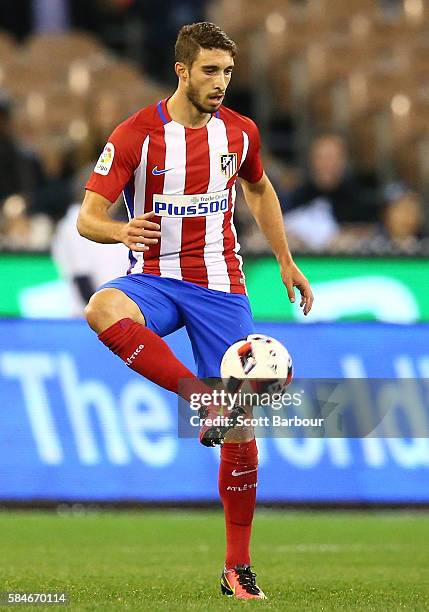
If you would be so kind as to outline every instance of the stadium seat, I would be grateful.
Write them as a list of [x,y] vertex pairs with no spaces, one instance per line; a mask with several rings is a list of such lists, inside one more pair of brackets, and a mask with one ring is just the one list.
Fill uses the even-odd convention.
[[427,30],[429,23],[429,6],[425,0],[402,0],[401,5],[401,16],[403,20],[409,28],[423,31]]
[[103,58],[103,61],[88,65],[90,71],[91,89],[96,90],[101,87],[107,86],[112,90],[112,83],[120,83],[120,87],[126,90],[130,87],[139,82],[141,75],[138,69],[128,62],[116,60],[112,58]]
[[10,62],[16,52],[16,42],[14,38],[8,33],[4,31],[0,31],[0,68],[3,61]]
[[340,27],[347,26],[352,16],[361,15],[368,15],[373,19],[377,13],[378,9],[377,3],[372,0],[347,0],[347,2],[332,2],[332,0],[307,0],[306,7],[306,12],[308,20],[313,23],[318,23],[323,22],[328,23],[332,31]]
[[[402,146],[394,151],[393,158],[395,172],[407,183],[415,187],[422,183],[422,179],[426,172],[427,179],[427,161],[422,153],[424,150],[422,146],[425,140],[421,137],[412,139],[402,144]],[[426,137],[426,144],[429,142]],[[427,146],[425,153],[428,153]]]
[[299,12],[299,6],[292,0],[267,0],[263,3],[255,2],[248,2],[244,0],[221,0],[218,2],[212,3],[209,9],[208,14],[209,18],[227,30],[232,37],[235,37],[237,33],[244,32],[249,33],[250,30],[263,26],[270,20],[270,15],[278,15],[284,18],[288,15],[292,16]]
[[16,101],[20,101],[24,100],[30,91],[37,90],[42,91],[55,86],[61,82],[62,72],[55,69],[55,65],[47,61],[40,64],[32,60],[24,53],[15,56],[11,62],[2,62],[2,85]]
[[29,54],[36,60],[55,62],[66,62],[78,59],[87,59],[92,55],[103,52],[103,48],[96,38],[85,32],[71,31],[72,32],[57,34],[36,34],[30,37],[26,44],[26,48]]

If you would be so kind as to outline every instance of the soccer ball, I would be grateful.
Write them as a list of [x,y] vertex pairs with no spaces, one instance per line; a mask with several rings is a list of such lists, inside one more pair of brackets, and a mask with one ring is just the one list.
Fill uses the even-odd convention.
[[[293,375],[292,360],[288,351],[280,342],[273,338],[262,334],[251,334],[246,338],[235,343],[229,347],[222,358],[221,367],[221,376],[226,382],[228,388],[235,391],[243,386],[257,392],[281,393],[290,384]],[[243,385],[244,380],[247,384]]]

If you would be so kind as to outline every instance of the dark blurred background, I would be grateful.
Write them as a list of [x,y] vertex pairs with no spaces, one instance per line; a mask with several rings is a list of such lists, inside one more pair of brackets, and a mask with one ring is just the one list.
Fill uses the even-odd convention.
[[[278,191],[294,251],[316,253],[427,254],[429,150],[429,94],[428,77],[429,39],[429,6],[422,0],[351,0],[344,4],[324,0],[270,0],[266,2],[227,0],[209,2],[202,0],[3,0],[0,4],[0,248],[10,250],[48,250],[56,224],[74,200],[73,179],[82,167],[96,159],[112,128],[136,110],[169,94],[174,89],[173,48],[178,29],[185,23],[206,19],[218,22],[238,43],[240,52],[226,104],[256,120],[262,131],[266,170]],[[267,253],[267,245],[240,201],[237,216],[243,250],[255,254]]]

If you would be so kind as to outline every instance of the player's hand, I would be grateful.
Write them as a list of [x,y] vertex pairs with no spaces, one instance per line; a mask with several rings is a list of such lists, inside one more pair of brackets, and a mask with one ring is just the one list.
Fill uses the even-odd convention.
[[303,308],[303,313],[306,317],[311,309],[313,304],[314,298],[309,282],[292,260],[286,264],[281,265],[281,274],[283,282],[287,290],[288,296],[291,303],[295,303],[295,296],[294,287],[298,288],[301,295],[300,307]]
[[121,242],[134,252],[144,252],[148,250],[151,245],[157,244],[161,235],[160,229],[160,225],[149,220],[154,217],[155,213],[152,211],[132,219],[128,223],[123,226],[121,238]]

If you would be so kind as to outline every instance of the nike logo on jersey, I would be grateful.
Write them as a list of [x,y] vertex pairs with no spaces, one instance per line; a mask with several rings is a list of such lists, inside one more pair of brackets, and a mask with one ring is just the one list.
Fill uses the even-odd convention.
[[239,476],[251,473],[257,471],[257,468],[249,470],[246,471],[238,472],[234,469],[231,474],[236,477]]
[[157,175],[162,175],[166,173],[171,170],[172,170],[172,168],[166,169],[162,169],[158,170],[157,166],[155,166],[152,171],[152,174],[156,176]]

